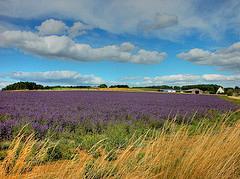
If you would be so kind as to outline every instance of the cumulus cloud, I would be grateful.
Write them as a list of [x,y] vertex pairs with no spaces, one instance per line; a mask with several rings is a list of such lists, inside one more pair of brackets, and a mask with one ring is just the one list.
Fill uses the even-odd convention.
[[223,81],[234,82],[239,82],[240,80],[240,75],[228,75],[212,74],[205,74],[207,75],[203,75],[202,78],[207,81],[212,81],[219,82]]
[[87,33],[87,31],[93,29],[94,27],[90,25],[84,24],[80,22],[75,22],[72,27],[68,28],[68,32],[69,36],[73,38]]
[[142,77],[144,78],[136,77],[127,77],[128,80],[127,83],[133,86],[145,86],[164,85],[176,85],[183,86],[181,85],[200,84],[213,84],[211,83],[218,84],[228,86],[232,86],[239,85],[240,77],[240,75],[231,75],[211,74],[195,75],[189,74],[178,74],[174,75],[167,75],[151,77]]
[[9,78],[20,81],[32,81],[47,84],[52,84],[71,85],[96,85],[100,84],[104,82],[104,80],[94,75],[83,75],[77,72],[71,71],[48,71],[46,72],[14,72],[8,75]]
[[[221,37],[225,31],[232,30],[239,33],[239,27],[240,15],[238,12],[240,11],[239,0],[217,1],[203,1],[181,0],[174,1],[158,0],[131,0],[112,1],[106,0],[99,1],[89,0],[42,0],[38,3],[36,3],[31,0],[5,0],[0,2],[0,15],[23,18],[36,18],[49,16],[57,18],[73,19],[77,21],[81,21],[113,33],[136,33],[139,22],[145,21],[156,22],[152,27],[161,27],[172,26],[169,28],[162,28],[157,32],[152,34],[162,38],[169,38],[187,35],[191,32],[196,31],[214,38]],[[177,18],[177,25],[170,26],[176,23]],[[157,18],[156,14],[160,14]]]
[[234,70],[237,72],[240,72],[240,42],[237,42],[226,48],[223,48],[215,51],[211,51],[195,48],[196,49],[192,49],[186,52],[183,52],[177,55],[177,57],[200,65],[206,65],[217,66],[221,68],[221,69]]
[[88,75],[82,74],[78,72],[72,71],[47,71],[43,72],[14,72],[10,73],[0,74],[3,78],[0,81],[0,89],[6,86],[11,83],[19,81],[33,81],[41,84],[48,85],[98,85],[104,83],[111,85],[124,84],[131,86],[143,86],[166,85],[173,85],[171,86],[177,85],[179,86],[195,84],[217,84],[222,85],[226,87],[233,86],[239,86],[240,75],[234,75],[212,74],[195,75],[191,74],[182,74],[166,75],[151,77],[135,77],[133,76],[123,77],[119,80],[113,81],[108,81],[97,76],[92,74]]
[[183,74],[177,74],[175,75],[168,75],[152,77],[145,77],[144,76],[142,84],[154,85],[169,84],[174,85],[190,84],[198,82],[200,82],[201,77],[199,75]]
[[42,36],[43,35],[61,35],[65,33],[68,28],[62,21],[51,19],[49,19],[41,23],[41,25],[36,27],[36,28]]
[[134,50],[135,46],[132,44],[128,42],[125,42],[121,44],[120,47],[121,50],[126,52],[130,52],[130,51]]
[[124,43],[120,45],[111,45],[105,46],[98,48],[94,48],[87,44],[76,43],[70,38],[66,36],[58,36],[54,35],[46,36],[40,36],[32,32],[20,31],[6,31],[0,34],[0,47],[11,48],[16,48],[26,52],[41,56],[52,58],[70,59],[80,61],[94,61],[109,60],[123,62],[129,62],[143,64],[152,64],[161,62],[166,56],[166,53],[162,52],[153,51],[149,51],[142,49],[137,50],[136,52],[134,51],[135,47],[132,43]]
[[63,21],[59,20],[52,19],[48,19],[43,22],[42,22],[40,26],[36,26],[36,28],[38,31],[40,35],[67,35],[72,38],[82,35],[87,33],[87,31],[93,29],[93,26],[88,25],[80,22],[75,22],[71,27],[66,25]]

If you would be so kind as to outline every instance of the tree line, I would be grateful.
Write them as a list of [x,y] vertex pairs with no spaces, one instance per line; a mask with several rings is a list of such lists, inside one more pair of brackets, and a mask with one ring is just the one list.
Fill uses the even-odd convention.
[[2,89],[3,91],[10,90],[37,90],[44,89],[49,90],[59,88],[91,88],[91,86],[45,86],[38,84],[37,84],[34,82],[16,82],[18,83],[14,83],[9,85]]
[[[84,88],[93,88],[93,86],[86,86],[88,85],[82,86],[45,86],[38,84],[37,84],[34,82],[18,82],[9,85],[2,89],[3,90],[35,90],[44,89],[49,90],[59,88]],[[219,88],[220,87],[222,87],[220,85],[212,84],[197,84],[199,85],[195,85],[175,86],[163,85],[155,86],[135,87],[133,88],[137,88],[162,89],[173,89],[178,91],[183,90],[187,90],[196,88],[201,90],[203,91],[207,91],[211,94],[215,94]],[[97,87],[100,88],[129,88],[129,86],[127,85],[114,85],[108,86],[105,84],[101,84]],[[233,93],[240,93],[240,89],[237,85],[235,88],[225,88],[225,92],[230,95]]]
[[3,90],[31,90],[44,89],[44,86],[39,84],[37,84],[33,82],[16,82],[18,83],[11,84],[2,89]]

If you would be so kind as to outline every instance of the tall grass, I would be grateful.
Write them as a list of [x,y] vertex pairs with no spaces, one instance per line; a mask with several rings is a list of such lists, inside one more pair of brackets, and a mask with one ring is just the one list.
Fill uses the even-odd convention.
[[[94,178],[192,178],[240,178],[240,122],[229,123],[225,117],[221,121],[217,121],[212,123],[200,122],[193,128],[185,124],[178,124],[174,122],[166,122],[162,128],[150,134],[148,133],[135,140],[134,136],[129,142],[126,148],[113,150],[106,153],[101,144],[102,140],[97,143],[88,151],[76,149],[76,155],[74,155],[72,160],[59,161],[45,164],[44,159],[50,149],[48,142],[44,142],[40,143],[31,135],[27,137],[23,134],[19,134],[14,140],[8,152],[7,156],[1,164],[0,169],[0,178]],[[98,152],[98,156],[91,155],[92,151]]]

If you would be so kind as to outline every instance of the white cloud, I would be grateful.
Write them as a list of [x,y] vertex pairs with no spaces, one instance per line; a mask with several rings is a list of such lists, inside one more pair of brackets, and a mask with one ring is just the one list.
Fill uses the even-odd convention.
[[110,85],[125,84],[131,86],[140,86],[173,85],[171,86],[177,85],[179,86],[197,84],[217,84],[222,85],[226,87],[233,86],[239,86],[240,75],[233,75],[211,74],[196,75],[190,74],[184,74],[166,75],[151,77],[136,77],[132,76],[124,77],[119,80],[113,81],[107,81],[93,74],[89,75],[85,75],[78,72],[72,71],[47,71],[45,72],[14,72],[6,74],[1,74],[2,80],[0,78],[0,89],[14,82],[21,81],[33,81],[41,84],[48,85],[98,85],[104,83]]
[[190,84],[198,82],[200,82],[201,77],[199,75],[181,74],[178,74],[174,75],[167,75],[163,76],[149,77],[144,77],[142,83],[146,85],[156,85],[169,84],[174,85]]
[[146,31],[159,30],[163,28],[171,27],[178,24],[178,20],[177,16],[165,14],[161,14],[157,13],[153,20],[141,22],[139,24],[139,28],[143,28]]
[[47,84],[52,84],[71,85],[96,85],[100,84],[104,82],[104,80],[94,75],[83,75],[77,72],[71,71],[48,71],[46,72],[15,72],[8,75],[9,78],[20,81],[32,81]]
[[62,22],[62,21],[51,19],[49,19],[41,23],[41,25],[36,27],[36,28],[42,36],[43,35],[61,35],[65,33],[68,28],[65,23]]
[[63,21],[59,20],[51,19],[49,19],[42,22],[40,26],[36,26],[36,28],[38,31],[40,35],[67,35],[72,38],[82,35],[87,33],[87,31],[92,29],[95,27],[79,22],[75,22],[71,27],[66,25]]
[[236,82],[240,82],[240,75],[231,75],[225,76],[227,75],[213,74],[205,74],[207,75],[203,75],[202,78],[207,81],[216,81],[214,82],[221,81],[219,82],[223,81]]
[[6,30],[5,26],[0,25],[0,32],[2,32],[6,31]]
[[[239,32],[240,11],[239,0],[219,1],[205,1],[207,2],[188,0],[178,0],[174,1],[158,0],[128,0],[114,1],[104,0],[100,1],[88,0],[42,0],[36,3],[31,0],[5,0],[0,2],[0,15],[23,18],[35,18],[51,16],[51,17],[60,18],[73,19],[77,21],[81,21],[99,28],[115,33],[137,33],[139,22],[153,22],[156,32],[151,33],[152,35],[167,39],[176,38],[183,35],[187,35],[193,31],[199,32],[205,35],[209,35],[214,38],[220,38],[226,30],[231,30]],[[157,28],[155,27],[167,27],[169,28]],[[174,25],[176,21],[177,18],[177,25]],[[160,14],[158,19],[158,14]]]
[[21,28],[17,25],[15,25],[11,23],[3,21],[3,19],[2,21],[0,16],[0,33],[8,30],[15,30]]
[[5,81],[0,80],[0,89],[4,88],[5,87],[10,84],[11,84],[11,82]]
[[94,48],[87,44],[75,43],[73,40],[66,36],[58,36],[54,35],[48,36],[40,36],[32,32],[20,31],[6,31],[0,34],[0,47],[11,48],[16,48],[26,52],[41,56],[52,58],[70,59],[80,61],[94,61],[109,60],[123,62],[129,62],[143,64],[152,64],[161,62],[166,56],[166,53],[162,52],[153,51],[149,51],[142,49],[135,52],[134,47],[131,43],[124,43],[120,45],[111,45],[105,46],[98,48]]
[[130,51],[134,50],[135,46],[132,44],[128,42],[125,42],[121,44],[120,47],[121,50],[126,52],[130,52]]
[[93,29],[93,26],[81,23],[82,22],[75,22],[72,27],[69,28],[68,31],[69,36],[73,38],[87,33],[87,31]]
[[164,85],[176,85],[183,86],[181,85],[201,84],[218,84],[226,86],[232,86],[239,85],[240,77],[240,75],[231,75],[211,74],[196,75],[188,74],[177,74],[175,75],[169,75],[150,77],[142,77],[144,78],[136,77],[127,77],[127,83],[132,86],[145,86]]
[[0,33],[5,31],[8,30],[9,30],[6,24],[7,23],[1,23],[0,21]]
[[230,46],[229,47],[214,51],[211,51],[199,49],[192,49],[187,52],[183,52],[177,55],[177,57],[200,65],[208,65],[217,66],[221,68],[221,69],[234,70],[238,72],[240,72],[240,42],[237,42]]

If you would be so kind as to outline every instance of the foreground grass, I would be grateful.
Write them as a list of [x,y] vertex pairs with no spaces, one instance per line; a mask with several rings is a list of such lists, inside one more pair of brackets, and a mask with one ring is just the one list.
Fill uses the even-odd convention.
[[236,114],[224,115],[221,119],[213,121],[208,121],[204,120],[195,124],[187,124],[174,122],[166,122],[162,127],[157,130],[149,130],[136,138],[134,134],[126,142],[125,147],[112,148],[108,151],[103,143],[109,139],[100,138],[87,150],[77,146],[71,160],[64,160],[56,162],[48,162],[47,158],[55,151],[57,145],[52,146],[51,142],[38,140],[32,135],[27,135],[22,132],[15,138],[8,149],[7,154],[0,166],[0,178],[96,178],[240,178],[240,121],[232,117]]
[[[34,133],[34,138],[39,140],[39,142],[48,139],[49,143],[52,147],[50,148],[53,150],[46,159],[46,161],[67,160],[71,159],[76,153],[76,148],[87,151],[96,145],[101,140],[101,147],[108,152],[114,151],[117,149],[124,149],[133,141],[135,141],[147,133],[146,140],[151,139],[158,132],[162,131],[165,125],[164,120],[155,120],[148,117],[144,117],[138,120],[134,120],[130,117],[109,121],[97,121],[85,120],[78,124],[65,125],[64,129],[59,131],[57,127],[53,126],[44,131],[35,129],[30,125],[32,124],[26,125],[25,124],[14,127],[10,130],[6,129],[9,132],[0,131],[0,155],[0,161],[4,159],[7,154],[7,150],[9,147],[13,138],[22,130],[26,135],[30,135]],[[204,116],[195,116],[183,118],[180,118],[176,116],[167,122],[171,121],[179,127],[183,126],[187,127],[190,135],[196,134],[200,123],[204,131],[204,127],[213,125],[217,122],[219,122],[228,118],[228,125],[235,123],[240,117],[240,112],[223,114],[215,111],[210,111]],[[94,156],[99,156],[98,152],[92,152]],[[7,120],[7,117],[3,116],[2,120]],[[43,124],[47,121],[42,120]]]

